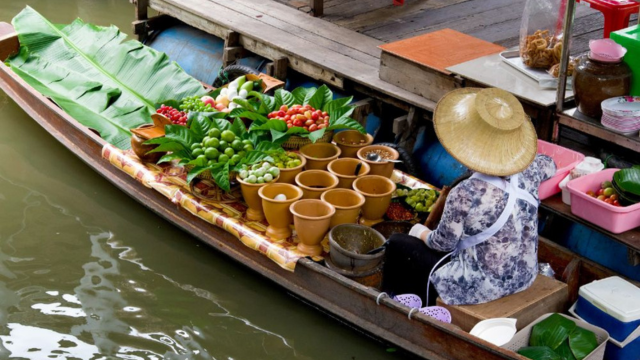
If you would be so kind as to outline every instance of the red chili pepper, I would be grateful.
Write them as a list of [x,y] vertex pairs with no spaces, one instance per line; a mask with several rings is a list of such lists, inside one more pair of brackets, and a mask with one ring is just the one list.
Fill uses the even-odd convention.
[[399,203],[391,203],[386,213],[387,217],[392,220],[410,220],[414,218],[414,214]]

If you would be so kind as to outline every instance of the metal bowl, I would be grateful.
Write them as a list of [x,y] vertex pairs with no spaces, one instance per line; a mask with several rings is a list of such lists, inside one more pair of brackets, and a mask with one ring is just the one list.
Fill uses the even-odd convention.
[[369,227],[356,224],[343,224],[335,227],[329,232],[330,252],[330,256],[331,260],[335,266],[345,270],[360,272],[375,268],[381,263],[384,257],[384,250],[371,255],[366,254],[366,253],[383,245],[386,242],[384,236],[377,231]]

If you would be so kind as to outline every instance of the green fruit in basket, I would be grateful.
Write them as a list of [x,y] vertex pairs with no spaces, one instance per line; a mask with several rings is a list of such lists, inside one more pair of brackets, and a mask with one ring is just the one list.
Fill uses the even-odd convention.
[[241,141],[244,145],[252,145],[253,147],[253,142],[252,144],[251,140],[246,139]]
[[229,143],[227,141],[223,140],[221,140],[220,142],[219,140],[219,144],[218,148],[222,151],[229,147]]
[[280,170],[276,167],[271,167],[269,170],[269,175],[270,173],[273,177],[277,177],[280,173]]
[[231,143],[231,147],[236,151],[240,151],[243,150],[244,146],[245,146],[242,142],[241,140],[237,139]]
[[210,137],[220,139],[221,135],[221,131],[219,129],[215,128],[214,128],[210,130],[209,129],[208,136]]
[[[615,194],[615,190],[612,187],[608,187],[604,189],[603,194],[608,197],[614,194]],[[610,182],[609,183],[610,185]]]
[[264,183],[265,181],[263,176],[259,176],[258,178],[257,176],[257,180],[256,182],[260,184]]
[[210,147],[206,149],[204,153],[208,160],[209,159],[216,159],[218,158],[220,154],[218,150],[217,149],[213,147]]
[[209,148],[218,148],[220,143],[220,141],[216,138],[209,138],[208,140],[204,141],[203,142],[204,146],[208,147]]
[[200,166],[205,166],[207,164],[208,160],[206,156],[204,155],[199,155],[196,159],[198,162]]
[[234,141],[235,139],[235,135],[232,131],[228,130],[226,130],[221,133],[221,139],[226,141],[230,143]]
[[601,183],[601,188],[604,189],[611,188],[612,186],[612,182],[610,181],[605,181]]
[[244,158],[246,155],[246,151],[242,150],[240,151],[236,154],[242,158]]
[[237,154],[231,156],[230,163],[232,163],[234,165],[240,162],[243,159]]
[[224,154],[228,156],[230,159],[233,155],[234,156],[235,153],[233,149],[234,148],[228,147],[225,149],[224,150]]
[[204,154],[204,150],[202,148],[198,148],[192,151],[192,156],[196,158],[199,156]]
[[216,164],[217,164],[217,160],[215,159],[210,159],[207,163],[208,166],[212,166]]
[[229,162],[229,156],[228,156],[225,154],[220,154],[218,158],[218,162],[223,164]]
[[273,176],[272,174],[268,173],[267,172],[264,176],[264,182],[268,182],[272,181],[274,177]]
[[195,143],[191,145],[191,149],[194,150],[199,149],[197,148],[202,148],[202,144],[200,143]]
[[251,145],[245,145],[244,148],[245,151],[250,152],[248,151],[253,151],[254,149],[255,148]]

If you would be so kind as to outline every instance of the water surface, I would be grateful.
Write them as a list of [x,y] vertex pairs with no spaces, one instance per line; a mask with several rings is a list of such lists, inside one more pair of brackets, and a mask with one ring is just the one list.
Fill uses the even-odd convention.
[[[161,359],[376,359],[401,358],[399,354],[388,353],[385,347],[290,297],[280,288],[187,235],[125,195],[89,168],[41,128],[0,90],[0,358],[49,359]],[[0,4],[0,21],[8,21],[28,3],[55,23],[69,23],[76,17],[101,25],[114,24],[129,33],[134,8],[125,0],[51,0],[25,1],[3,0]]]

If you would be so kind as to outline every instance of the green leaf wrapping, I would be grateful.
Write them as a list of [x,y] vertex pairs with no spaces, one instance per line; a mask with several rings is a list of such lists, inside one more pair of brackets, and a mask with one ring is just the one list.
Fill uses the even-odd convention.
[[530,346],[546,346],[555,349],[561,345],[569,336],[569,335],[577,326],[574,322],[558,314],[554,313],[552,315],[535,325],[533,327],[530,337]]
[[613,178],[615,182],[623,191],[634,194],[640,196],[640,167],[631,167],[633,168],[623,169],[618,171],[614,173]]
[[322,109],[324,104],[328,103],[333,99],[333,94],[329,88],[325,85],[323,85],[319,88],[318,88],[311,98],[308,100],[308,104],[312,107],[316,109]]
[[535,360],[565,360],[564,358],[556,353],[548,347],[544,346],[533,346],[529,347],[521,348],[517,353],[530,359]]
[[136,41],[124,41],[127,36],[114,27],[100,27],[85,23],[79,19],[66,26],[60,27],[53,25],[32,8],[27,7],[13,19],[12,23],[16,30],[22,47],[19,55],[8,60],[8,64],[18,75],[42,94],[51,98],[66,112],[84,125],[98,131],[105,140],[122,149],[130,148],[130,129],[149,122],[150,116],[155,110],[155,104],[167,99],[205,94],[205,90],[198,81],[189,76],[164,54],[147,47]]
[[588,330],[578,327],[577,326],[569,336],[569,346],[573,354],[577,360],[582,360],[594,350],[597,348],[598,344],[597,339],[594,333]]
[[555,351],[556,353],[561,356],[566,360],[576,360],[575,356],[573,354],[569,345],[569,341],[567,338]]

